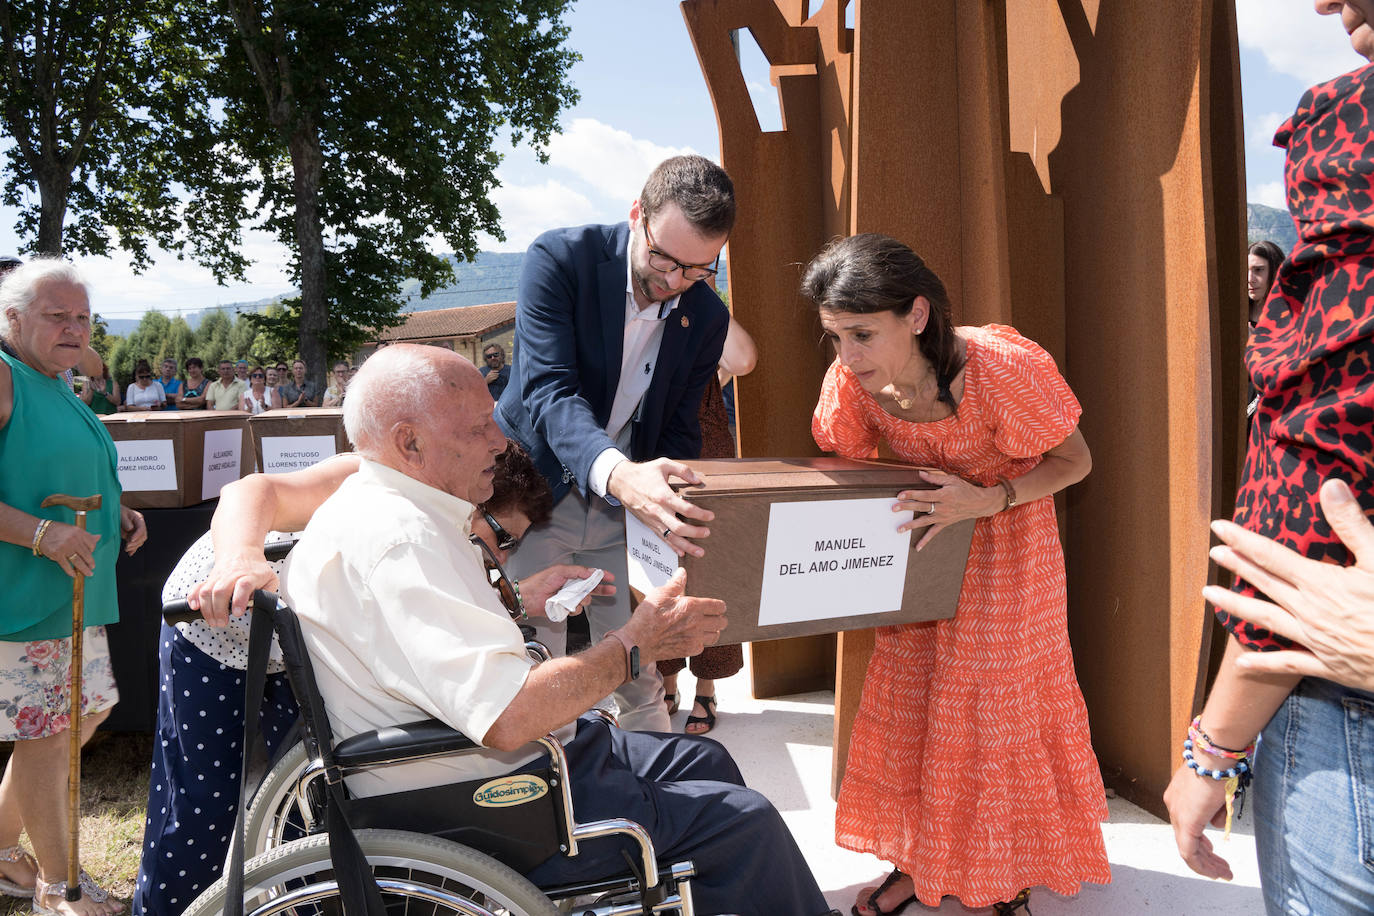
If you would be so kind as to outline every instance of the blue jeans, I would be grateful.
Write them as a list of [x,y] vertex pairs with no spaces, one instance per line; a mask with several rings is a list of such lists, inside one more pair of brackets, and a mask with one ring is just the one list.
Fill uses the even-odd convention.
[[1256,845],[1267,912],[1272,916],[1338,916],[1374,913],[1374,695],[1341,687],[1328,681],[1309,678],[1302,680],[1265,727],[1257,754],[1253,789],[1256,821]]

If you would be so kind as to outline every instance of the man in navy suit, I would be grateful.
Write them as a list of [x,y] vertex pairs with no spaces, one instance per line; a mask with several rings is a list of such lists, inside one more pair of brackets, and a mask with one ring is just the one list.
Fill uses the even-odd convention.
[[[521,442],[552,486],[556,503],[552,521],[528,533],[510,563],[516,577],[564,561],[611,571],[618,586],[615,597],[594,599],[587,612],[593,644],[628,620],[630,612],[624,522],[627,509],[664,538],[680,555],[705,553],[693,539],[706,538],[712,514],[674,494],[669,478],[701,482],[681,460],[700,457],[700,431],[697,418],[701,397],[721,355],[730,314],[709,284],[736,215],[733,185],[724,170],[700,156],[680,156],[661,163],[648,178],[625,223],[552,230],[535,239],[523,262],[516,309],[515,348],[520,357],[495,414],[506,435]],[[670,728],[659,673],[650,664],[616,693],[623,728],[666,732]],[[546,624],[539,635],[557,655],[567,642],[565,624]]]

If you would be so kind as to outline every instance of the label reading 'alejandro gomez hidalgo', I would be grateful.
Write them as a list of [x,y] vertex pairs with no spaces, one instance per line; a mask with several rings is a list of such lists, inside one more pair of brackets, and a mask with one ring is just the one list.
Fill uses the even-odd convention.
[[897,532],[897,527],[912,518],[911,512],[893,513],[891,497],[868,499],[775,503],[771,506],[759,615],[760,626],[880,613],[901,609],[911,534]]

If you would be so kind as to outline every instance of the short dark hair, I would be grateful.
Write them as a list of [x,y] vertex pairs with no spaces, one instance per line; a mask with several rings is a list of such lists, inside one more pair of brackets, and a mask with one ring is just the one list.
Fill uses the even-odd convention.
[[190,357],[185,362],[185,367],[188,368],[194,365],[201,368],[203,371],[204,363],[202,359],[198,357]]
[[494,515],[505,511],[516,510],[523,512],[533,526],[543,524],[551,517],[553,506],[552,490],[546,479],[536,468],[527,452],[513,440],[509,440],[506,451],[496,458],[492,496],[483,504],[486,510]]
[[701,234],[707,236],[727,235],[733,227],[736,211],[734,188],[730,176],[719,166],[702,156],[688,155],[670,158],[659,164],[650,174],[639,196],[639,204],[645,218],[652,217],[668,203],[676,204],[690,224]]
[[931,303],[925,331],[917,338],[919,349],[936,371],[939,400],[957,407],[949,388],[962,366],[954,331],[951,305],[943,282],[910,247],[895,239],[874,232],[832,240],[806,267],[800,290],[820,310],[869,314],[888,311],[903,317],[910,312],[917,297],[924,297]]

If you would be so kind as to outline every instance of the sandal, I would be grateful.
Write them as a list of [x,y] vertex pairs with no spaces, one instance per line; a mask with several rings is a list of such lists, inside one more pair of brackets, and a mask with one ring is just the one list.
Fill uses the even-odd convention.
[[678,693],[665,693],[664,700],[667,710],[668,715],[670,716],[678,712],[680,707]]
[[[68,888],[68,882],[64,880],[50,883],[43,880],[41,874],[36,880],[36,884],[32,894],[32,911],[39,916],[60,916],[59,911],[56,907],[45,906],[40,900],[55,896],[64,899]],[[108,891],[97,884],[83,868],[79,873],[79,885],[84,897],[97,904],[104,903],[111,898]],[[116,912],[123,912],[122,904]]]
[[[695,703],[701,706],[707,713],[703,716],[688,715],[684,729],[685,733],[691,735],[705,735],[713,729],[716,723],[716,717],[714,707],[717,699],[713,696],[705,696],[697,695],[694,699]],[[692,730],[692,725],[702,725],[706,726],[698,730]]]
[[[906,910],[909,905],[916,901],[914,893],[891,910],[881,910],[877,903],[877,898],[884,892],[907,875],[895,868],[884,881],[874,890],[869,894],[866,902],[862,904],[866,909],[877,916],[895,916]],[[856,903],[851,909],[852,916],[863,916],[859,908],[860,904]]]
[[[31,865],[37,874],[38,865],[33,856],[19,845],[0,849],[0,862],[6,862],[13,863],[26,862]],[[7,879],[0,875],[0,893],[10,896],[22,898],[30,898],[34,893],[34,887],[25,888]]]
[[1011,901],[995,903],[993,909],[996,916],[1011,916],[1016,910],[1024,908],[1027,916],[1033,916],[1029,907],[1029,898],[1030,888],[1025,888],[1016,895]]

